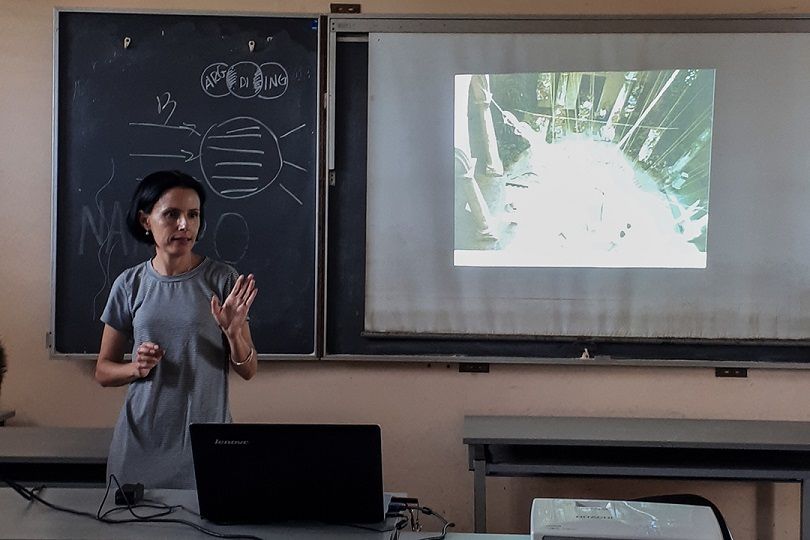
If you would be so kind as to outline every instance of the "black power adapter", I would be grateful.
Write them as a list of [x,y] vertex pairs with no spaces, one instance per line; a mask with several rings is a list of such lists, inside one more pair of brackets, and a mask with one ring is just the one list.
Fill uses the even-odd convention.
[[387,511],[387,515],[396,515],[407,510],[411,509],[411,510],[419,508],[418,498],[393,496],[390,501]]
[[115,504],[120,505],[134,505],[138,503],[143,499],[144,487],[140,482],[135,484],[125,484],[115,491]]

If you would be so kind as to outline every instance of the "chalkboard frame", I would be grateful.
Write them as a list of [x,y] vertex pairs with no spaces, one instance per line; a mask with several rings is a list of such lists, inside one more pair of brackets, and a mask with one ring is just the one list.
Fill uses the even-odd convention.
[[312,103],[315,119],[315,139],[313,216],[314,222],[313,247],[314,266],[312,278],[314,283],[311,352],[299,353],[266,353],[259,351],[256,358],[264,361],[269,360],[282,361],[286,360],[305,361],[318,360],[321,356],[322,333],[323,277],[322,259],[324,250],[323,239],[324,194],[322,189],[325,171],[323,156],[325,155],[324,107],[321,100],[326,79],[326,61],[327,16],[317,13],[300,13],[232,12],[144,10],[129,9],[125,10],[87,8],[55,8],[53,14],[52,133],[51,188],[51,296],[49,326],[45,338],[50,357],[56,359],[96,359],[96,350],[85,352],[64,352],[57,350],[57,278],[60,270],[57,266],[58,221],[59,153],[60,40],[59,35],[60,15],[65,14],[143,15],[197,17],[257,18],[279,20],[306,20],[317,21],[316,62],[314,68],[315,98]]
[[329,18],[329,93],[327,165],[330,182],[327,193],[325,305],[324,358],[335,360],[469,364],[503,363],[508,364],[625,365],[680,367],[734,367],[810,369],[810,343],[804,340],[621,339],[581,337],[485,336],[368,333],[364,331],[365,255],[365,167],[367,156],[366,128],[368,87],[353,86],[344,74],[349,70],[355,79],[367,79],[368,37],[369,32],[424,33],[721,33],[810,33],[810,16],[600,16],[502,17],[346,16],[336,15]]

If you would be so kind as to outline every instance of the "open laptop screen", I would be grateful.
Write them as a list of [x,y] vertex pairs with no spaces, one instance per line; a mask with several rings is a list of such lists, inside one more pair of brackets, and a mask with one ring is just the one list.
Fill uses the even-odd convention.
[[338,523],[372,523],[384,521],[384,514],[380,427],[375,425],[311,424],[227,424],[201,423],[191,425],[190,430],[199,505],[201,516],[211,521],[227,523],[262,523],[286,520],[313,520]]

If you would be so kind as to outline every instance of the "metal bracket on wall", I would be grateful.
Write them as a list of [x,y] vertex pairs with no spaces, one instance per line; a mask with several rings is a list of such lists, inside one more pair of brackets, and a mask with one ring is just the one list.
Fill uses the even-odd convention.
[[715,377],[732,378],[747,378],[747,368],[715,368]]
[[490,363],[458,363],[458,371],[461,373],[489,373],[490,369]]
[[330,12],[334,14],[357,14],[361,13],[361,4],[334,3],[330,3]]

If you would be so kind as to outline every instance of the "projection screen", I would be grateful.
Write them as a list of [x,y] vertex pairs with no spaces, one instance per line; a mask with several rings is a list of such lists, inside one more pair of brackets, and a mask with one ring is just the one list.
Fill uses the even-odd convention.
[[810,254],[805,237],[810,230],[808,160],[810,113],[810,36],[802,33],[722,34],[414,34],[372,33],[369,37],[369,94],[365,330],[370,333],[418,333],[487,336],[585,336],[619,338],[810,339]]

